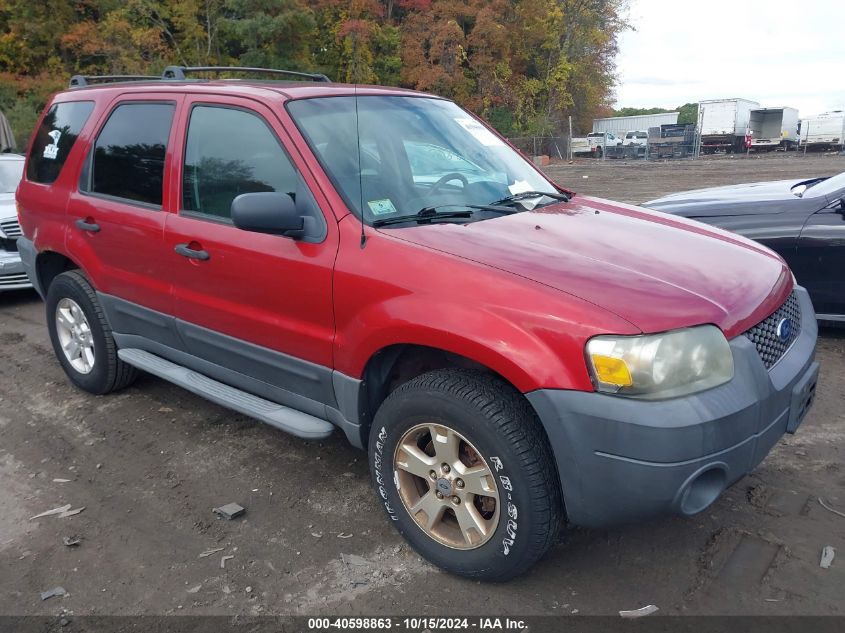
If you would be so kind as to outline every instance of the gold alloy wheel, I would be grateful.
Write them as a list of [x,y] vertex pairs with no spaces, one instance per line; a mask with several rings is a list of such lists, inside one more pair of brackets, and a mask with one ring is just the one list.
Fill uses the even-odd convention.
[[447,547],[466,550],[480,547],[492,537],[498,524],[500,513],[499,495],[494,474],[476,448],[461,435],[452,429],[439,424],[420,424],[407,431],[398,443],[394,457],[394,476],[399,495],[407,511],[425,533]]

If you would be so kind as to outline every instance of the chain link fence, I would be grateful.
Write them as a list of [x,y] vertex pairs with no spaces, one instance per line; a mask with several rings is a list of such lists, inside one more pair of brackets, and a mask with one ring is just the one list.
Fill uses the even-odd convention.
[[[771,149],[748,147],[746,143],[748,137],[729,135],[702,136],[698,127],[693,124],[665,124],[642,132],[621,134],[593,133],[586,135],[573,135],[572,140],[566,135],[509,137],[508,141],[539,166],[545,165],[547,156],[549,161],[563,161],[575,159],[646,161],[687,160],[715,154],[758,154]],[[806,153],[806,147],[795,146],[796,154]],[[836,146],[827,151],[845,153],[841,146]]]
[[509,137],[508,141],[528,157],[547,156],[551,159],[566,160],[569,155],[569,140],[568,136],[537,136]]
[[697,158],[701,150],[701,138],[695,125],[662,125],[640,133],[620,135],[595,133],[589,135],[575,136],[571,139],[567,135],[510,137],[508,141],[529,157],[542,164],[545,156],[552,160],[569,160],[579,158],[592,158],[598,160],[660,160]]

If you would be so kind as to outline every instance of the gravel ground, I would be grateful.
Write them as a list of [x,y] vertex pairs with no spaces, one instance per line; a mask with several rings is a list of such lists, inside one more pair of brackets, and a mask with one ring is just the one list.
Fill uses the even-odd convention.
[[797,152],[785,154],[780,152],[756,155],[716,155],[697,160],[658,161],[657,162],[581,159],[568,163],[556,163],[547,168],[547,172],[560,184],[581,193],[637,204],[671,193],[694,189],[750,182],[832,175],[845,171],[845,156],[812,153],[805,155]]
[[[419,559],[393,531],[370,489],[365,455],[347,445],[340,434],[323,443],[303,442],[209,403],[149,375],[121,393],[98,398],[71,388],[53,356],[45,327],[43,305],[33,292],[0,294],[0,340],[5,358],[0,374],[0,614],[444,614],[610,614],[655,603],[667,614],[844,614],[845,560],[836,559],[829,570],[818,567],[822,547],[831,545],[845,557],[845,519],[821,507],[818,496],[845,512],[845,434],[845,331],[823,331],[818,353],[822,368],[818,400],[797,435],[784,438],[762,465],[702,514],[692,519],[673,518],[606,531],[566,530],[559,545],[528,575],[505,585],[483,585],[448,576]],[[553,165],[549,170],[560,183],[582,192],[636,203],[686,188],[842,171],[845,159],[839,157],[780,155],[757,158],[716,158],[693,162],[636,164],[610,161]],[[229,522],[215,518],[211,509],[232,500],[248,508],[245,517]],[[85,510],[73,517],[29,518],[66,503]],[[42,602],[39,593],[59,585],[69,594]],[[61,541],[76,535],[82,541],[70,548]]]

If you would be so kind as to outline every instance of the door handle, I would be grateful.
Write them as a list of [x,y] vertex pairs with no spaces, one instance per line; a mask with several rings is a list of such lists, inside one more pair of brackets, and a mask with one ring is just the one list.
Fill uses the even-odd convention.
[[208,252],[204,250],[196,250],[189,247],[189,244],[178,244],[175,248],[175,252],[180,255],[188,258],[205,261],[211,258]]
[[80,219],[76,220],[76,226],[80,229],[84,231],[95,233],[100,231],[100,226],[96,223],[88,221],[89,217],[85,219]]

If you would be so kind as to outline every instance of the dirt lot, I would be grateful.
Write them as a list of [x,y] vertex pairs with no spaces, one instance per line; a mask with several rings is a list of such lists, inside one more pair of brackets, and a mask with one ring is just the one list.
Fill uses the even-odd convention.
[[[733,487],[708,511],[692,519],[670,519],[608,531],[565,530],[561,543],[528,575],[506,585],[483,586],[442,574],[412,553],[387,522],[369,486],[365,456],[337,436],[321,444],[299,441],[147,375],[121,394],[95,398],[70,387],[50,349],[42,304],[32,292],[0,295],[0,340],[5,358],[0,377],[0,614],[263,614],[416,614],[610,614],[652,603],[668,614],[845,614],[845,519],[824,509],[816,500],[820,495],[845,512],[845,332],[824,331],[819,346],[822,374],[817,403],[797,435],[785,438],[756,472]],[[845,157],[722,158],[695,162],[639,164],[582,162],[549,168],[558,181],[580,191],[636,203],[683,188],[842,171]],[[248,507],[247,516],[232,523],[216,519],[210,509],[231,500]],[[72,517],[29,520],[34,515],[67,503],[86,510]],[[838,556],[829,570],[819,569],[820,552],[825,544],[835,546]],[[62,585],[70,595],[42,602],[38,592]],[[81,545],[67,548],[61,539],[77,534]]]
[[581,193],[637,204],[674,192],[700,188],[749,182],[830,175],[845,171],[845,156],[812,153],[805,155],[796,152],[786,153],[773,153],[747,156],[743,155],[718,155],[699,160],[657,161],[656,162],[582,159],[576,160],[572,164],[558,163],[547,168],[548,173],[560,184]]

